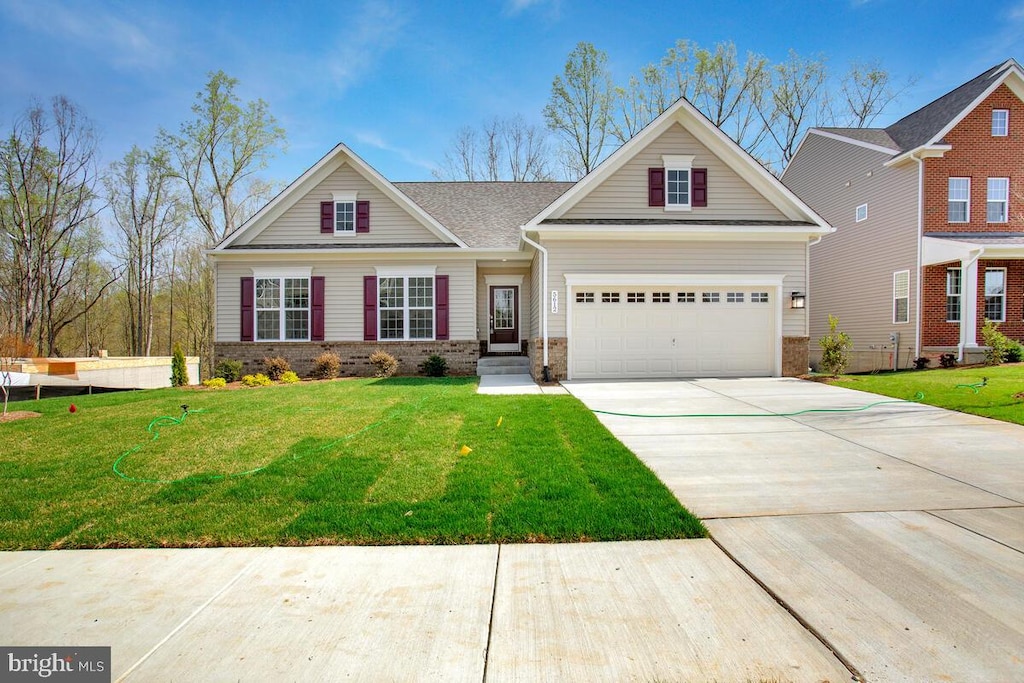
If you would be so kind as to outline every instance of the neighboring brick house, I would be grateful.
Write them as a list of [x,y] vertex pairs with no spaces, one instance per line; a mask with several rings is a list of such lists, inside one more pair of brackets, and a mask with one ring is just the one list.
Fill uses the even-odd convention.
[[886,128],[817,128],[809,130],[781,179],[835,228],[837,232],[811,247],[809,298],[812,363],[821,355],[814,342],[828,332],[827,315],[835,315],[854,342],[853,371],[910,366],[916,357],[955,353],[961,361],[978,360],[984,351],[980,331],[986,317],[999,323],[1000,330],[1010,338],[1024,339],[1024,74],[1019,63],[1012,59],[992,68]]
[[560,379],[639,377],[774,376],[801,374],[807,369],[807,315],[803,307],[809,242],[831,232],[831,227],[684,99],[677,102],[578,183],[397,183],[387,180],[344,145],[337,146],[210,253],[216,275],[216,357],[242,360],[254,370],[265,356],[285,355],[297,372],[308,373],[312,359],[328,348],[342,356],[345,375],[370,374],[367,358],[376,347],[394,354],[409,374],[430,354],[443,354],[454,372],[473,373],[481,354],[526,354],[533,376]]

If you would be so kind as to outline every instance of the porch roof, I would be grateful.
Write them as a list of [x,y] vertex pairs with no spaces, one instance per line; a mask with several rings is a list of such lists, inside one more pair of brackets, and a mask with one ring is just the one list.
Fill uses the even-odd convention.
[[979,258],[996,259],[1024,259],[1024,233],[980,233],[972,235],[963,233],[951,234],[934,233],[924,236],[922,243],[922,265],[931,265],[956,261],[966,261]]

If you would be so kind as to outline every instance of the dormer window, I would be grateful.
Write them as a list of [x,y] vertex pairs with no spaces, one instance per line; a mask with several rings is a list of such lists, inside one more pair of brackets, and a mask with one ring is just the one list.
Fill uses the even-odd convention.
[[1005,109],[994,109],[992,112],[992,136],[1008,136],[1008,123],[1009,111]]

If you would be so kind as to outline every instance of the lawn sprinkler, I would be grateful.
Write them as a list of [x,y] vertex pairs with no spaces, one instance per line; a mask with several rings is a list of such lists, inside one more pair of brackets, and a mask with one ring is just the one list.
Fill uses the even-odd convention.
[[980,388],[987,386],[987,377],[983,377],[981,383],[969,384],[960,384],[956,385],[956,388],[968,388],[972,390],[975,395],[979,393]]

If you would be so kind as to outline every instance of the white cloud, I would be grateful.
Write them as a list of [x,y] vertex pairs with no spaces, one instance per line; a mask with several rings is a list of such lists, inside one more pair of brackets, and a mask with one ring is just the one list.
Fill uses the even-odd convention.
[[[68,44],[104,55],[115,67],[146,68],[165,63],[169,56],[160,41],[150,39],[149,33],[158,33],[157,25],[144,28],[145,18],[135,24],[120,14],[116,14],[99,6],[70,6],[57,0],[35,0],[28,2],[21,0],[0,0],[0,12],[29,31],[59,38],[63,44]],[[168,31],[165,25],[162,32]]]
[[1007,17],[1012,21],[1024,21],[1024,2],[1018,2],[1017,4],[1010,7],[1007,11]]
[[387,142],[381,135],[374,131],[362,130],[353,132],[354,139],[360,144],[379,149],[395,155],[402,159],[406,163],[417,166],[432,171],[436,169],[437,165],[432,162],[423,160],[408,150],[394,146]]
[[375,2],[371,0],[361,5],[350,28],[337,38],[337,47],[326,56],[326,68],[338,88],[344,89],[365,77],[382,54],[386,53],[397,41],[406,22],[403,14],[390,2]]

